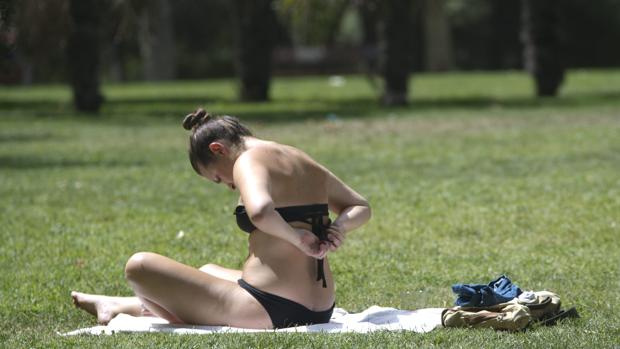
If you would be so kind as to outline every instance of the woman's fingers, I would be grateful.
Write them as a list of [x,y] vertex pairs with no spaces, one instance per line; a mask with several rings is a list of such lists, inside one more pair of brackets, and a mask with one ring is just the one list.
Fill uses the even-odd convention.
[[299,235],[298,248],[307,255],[311,257],[318,258],[322,254],[322,250],[319,239],[311,232],[303,229],[296,229]]
[[334,238],[333,238],[329,240],[329,242],[330,250],[333,251],[340,247],[341,246],[341,242],[338,240]]
[[318,257],[316,258],[320,259],[323,259],[327,254],[330,250],[330,244],[325,242],[321,242],[319,245],[319,250],[320,252]]
[[343,243],[343,236],[342,236],[339,234],[333,233],[329,233],[328,236],[328,240],[333,243],[338,247]]
[[327,229],[328,232],[327,237],[329,241],[333,243],[338,247],[344,242],[345,236],[343,233],[335,229]]
[[331,226],[326,229],[328,233],[332,233],[337,235],[341,237],[341,240],[344,239],[345,234],[340,230],[335,228],[332,226]]
[[342,237],[335,233],[328,233],[327,235],[327,239],[329,247],[329,251],[331,252],[335,251],[342,245],[343,241],[342,242]]
[[332,231],[340,233],[342,233],[341,228],[337,226],[333,225],[331,225],[327,227],[328,232],[329,231]]
[[333,252],[342,246],[346,235],[333,227],[328,227],[327,229],[326,241],[320,241],[312,232],[302,229],[297,229],[301,236],[300,241],[300,249],[309,256],[319,259],[324,258],[329,252]]

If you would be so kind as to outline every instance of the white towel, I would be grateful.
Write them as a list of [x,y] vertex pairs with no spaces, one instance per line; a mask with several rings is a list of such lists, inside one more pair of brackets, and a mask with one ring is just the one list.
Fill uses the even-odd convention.
[[351,332],[366,333],[376,331],[409,331],[424,333],[441,326],[441,315],[444,308],[430,308],[411,311],[385,307],[373,306],[362,312],[350,314],[342,308],[335,308],[330,323],[271,330],[246,329],[223,326],[204,326],[169,324],[166,320],[156,317],[136,317],[125,314],[120,314],[111,320],[107,326],[99,326],[84,328],[61,334],[66,336],[82,334],[90,334],[94,335],[109,334],[121,332],[160,332],[180,334],[201,334],[224,333],[259,332],[315,332],[336,333]]

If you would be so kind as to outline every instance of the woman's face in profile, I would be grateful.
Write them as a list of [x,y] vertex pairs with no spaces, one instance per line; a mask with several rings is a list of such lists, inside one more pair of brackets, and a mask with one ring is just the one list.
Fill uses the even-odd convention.
[[201,175],[207,179],[217,184],[222,184],[228,186],[232,190],[236,190],[233,178],[233,167],[234,163],[227,158],[220,158],[213,161],[206,166],[200,166]]

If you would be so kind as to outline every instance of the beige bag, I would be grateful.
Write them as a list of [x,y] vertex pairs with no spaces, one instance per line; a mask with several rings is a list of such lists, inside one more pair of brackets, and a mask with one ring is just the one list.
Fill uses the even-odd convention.
[[557,294],[547,291],[540,291],[528,294],[529,297],[524,297],[516,298],[508,302],[486,307],[457,307],[446,309],[442,315],[442,324],[446,327],[457,327],[490,328],[505,330],[521,330],[527,327],[532,321],[545,319],[554,315],[560,310],[560,299]]
[[522,304],[527,306],[534,321],[535,320],[542,320],[556,314],[560,311],[561,304],[560,297],[556,294],[552,292],[548,291],[537,291],[533,293],[535,296],[533,300],[529,301],[526,300],[525,297],[520,297],[516,299],[519,304]]

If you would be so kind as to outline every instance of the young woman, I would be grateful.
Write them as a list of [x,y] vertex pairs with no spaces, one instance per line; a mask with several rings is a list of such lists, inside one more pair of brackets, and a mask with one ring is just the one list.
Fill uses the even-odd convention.
[[[107,323],[120,312],[136,316],[155,315],[176,323],[207,325],[223,325],[246,328],[277,328],[329,322],[335,302],[334,282],[326,255],[341,247],[347,233],[368,221],[371,214],[367,201],[324,167],[296,148],[257,138],[235,118],[228,116],[213,116],[200,109],[184,118],[183,127],[192,131],[189,140],[189,158],[194,170],[206,179],[239,191],[240,197],[235,213],[238,227],[249,234],[249,255],[242,270],[234,270],[211,264],[205,265],[198,269],[154,253],[140,252],[130,257],[125,268],[126,277],[137,297],[113,297],[72,292],[73,301],[75,305],[97,316],[99,323]],[[328,210],[337,216],[331,223]]]

